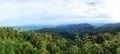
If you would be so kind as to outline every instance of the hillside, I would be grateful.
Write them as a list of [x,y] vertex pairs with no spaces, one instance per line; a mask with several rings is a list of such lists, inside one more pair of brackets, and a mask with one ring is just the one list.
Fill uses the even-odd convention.
[[[109,33],[101,33],[94,35],[90,36],[87,34],[84,35],[84,37],[81,37],[77,35],[71,40],[58,35],[59,34],[50,33],[52,32],[42,33],[37,33],[33,31],[28,33],[29,32],[24,32],[17,30],[13,30],[15,29],[7,27],[3,27],[1,28],[0,29],[0,54],[118,54],[120,52],[119,48],[120,50],[120,33],[119,33],[115,35],[113,35]],[[66,34],[65,32],[64,34]]]
[[78,35],[82,37],[84,34],[94,35],[100,33],[108,33],[117,34],[117,32],[120,32],[120,23],[114,24],[105,24],[98,27],[97,25],[93,25],[85,23],[83,24],[73,24],[58,26],[50,28],[45,28],[41,29],[37,30],[39,29],[35,30],[35,31],[39,33],[42,33],[49,32],[58,34],[66,38],[68,38],[73,39],[75,35]]

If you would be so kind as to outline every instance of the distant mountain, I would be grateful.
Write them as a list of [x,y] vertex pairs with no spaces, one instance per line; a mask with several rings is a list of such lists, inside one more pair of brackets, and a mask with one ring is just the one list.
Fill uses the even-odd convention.
[[120,23],[115,23],[107,24],[103,23],[95,24],[81,23],[83,24],[73,24],[61,25],[57,26],[47,25],[32,25],[20,26],[16,26],[12,27],[15,29],[19,29],[19,27],[21,31],[26,31],[31,32],[33,30],[40,33],[44,33],[48,32],[52,33],[57,34],[66,38],[68,38],[73,39],[75,35],[76,37],[76,35],[83,36],[84,34],[95,35],[93,34],[103,33],[107,33],[105,32],[115,34],[118,32],[120,32]]
[[63,25],[50,28],[45,28],[37,30],[34,31],[38,32],[43,33],[49,32],[52,33],[56,34],[54,33],[61,35],[59,36],[64,36],[62,37],[73,39],[74,36],[78,35],[82,35],[86,33],[88,33],[94,30],[94,26],[93,26],[90,24],[85,23],[83,24],[75,24]]
[[[95,35],[93,34],[104,33],[109,33],[116,34],[116,32],[120,32],[120,23],[114,24],[106,24],[102,25],[101,23],[101,26],[92,25],[90,24],[85,23],[83,24],[75,24],[63,25],[50,28],[46,28],[40,29],[35,30],[36,32],[45,33],[47,32],[59,34],[59,35],[64,37],[67,38],[73,39],[75,35],[76,37],[76,35],[83,36],[84,34]],[[99,25],[98,23],[97,25]]]
[[46,28],[50,28],[55,26],[49,25],[25,25],[23,26],[13,26],[14,29],[19,29],[23,31],[36,30]]
[[93,26],[90,24],[85,23],[83,24],[74,24],[61,26],[57,26],[56,29],[66,31],[68,31],[72,33],[77,34],[82,33],[82,34],[86,32],[88,32],[94,30],[94,26]]
[[120,32],[120,23],[113,23],[115,24],[112,23],[110,24],[106,24],[102,26],[97,28],[98,31],[103,32],[108,32],[114,34],[116,34],[116,32]]
[[98,27],[100,27],[109,23],[92,23],[90,24],[97,28]]
[[116,27],[120,27],[120,23],[113,23],[109,24],[105,24],[99,27],[102,28],[109,28]]

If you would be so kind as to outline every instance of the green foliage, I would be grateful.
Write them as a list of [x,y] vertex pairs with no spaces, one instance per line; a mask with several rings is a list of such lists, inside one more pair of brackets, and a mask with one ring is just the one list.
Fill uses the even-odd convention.
[[75,36],[74,40],[71,40],[60,37],[57,36],[57,34],[49,33],[38,33],[34,32],[34,31],[29,33],[25,32],[20,32],[22,31],[11,29],[13,28],[5,27],[7,28],[3,27],[5,28],[0,28],[0,54],[117,54],[117,52],[120,52],[120,33],[119,33],[115,35],[114,35],[107,33],[101,33],[94,35],[90,36],[87,34],[86,34],[82,37],[81,37],[77,35]]

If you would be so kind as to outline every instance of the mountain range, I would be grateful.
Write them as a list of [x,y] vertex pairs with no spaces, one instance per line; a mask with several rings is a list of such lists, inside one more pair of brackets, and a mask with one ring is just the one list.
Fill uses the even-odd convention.
[[73,39],[74,37],[74,36],[78,35],[82,37],[83,35],[88,34],[92,36],[93,35],[100,33],[108,33],[117,34],[115,33],[120,32],[120,23],[111,23],[107,24],[103,23],[99,24],[101,23],[97,24],[91,24],[85,23],[82,23],[78,24],[70,24],[64,25],[54,26],[50,25],[52,26],[42,26],[38,25],[32,26],[23,26],[13,27],[15,28],[19,28],[23,31],[25,31],[29,32],[34,31],[40,33],[44,33],[48,32],[56,34],[60,34],[59,35],[64,37],[67,38]]

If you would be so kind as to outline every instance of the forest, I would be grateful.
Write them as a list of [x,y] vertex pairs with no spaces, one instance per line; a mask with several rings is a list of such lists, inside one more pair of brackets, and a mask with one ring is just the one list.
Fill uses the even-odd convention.
[[[111,31],[110,29],[105,31],[102,27],[100,31],[99,30],[100,28],[96,30],[96,29],[85,24],[84,25],[86,26],[81,25],[83,26],[82,28],[83,30],[79,30],[78,28],[80,28],[81,26],[79,27],[74,25],[72,28],[71,25],[70,25],[66,28],[66,26],[61,27],[59,26],[55,28],[46,28],[38,30],[24,31],[19,30],[21,29],[15,29],[11,27],[1,27],[0,30],[0,54],[119,54],[120,52],[120,33],[118,29],[116,30],[115,30],[116,28],[115,26],[113,31],[115,32],[111,32]],[[94,31],[91,29],[92,28],[94,29]],[[77,29],[78,30],[74,29],[75,28],[77,28]],[[69,28],[68,28],[69,26],[71,27]],[[113,27],[111,28],[113,29]],[[118,26],[117,28],[119,28]],[[85,28],[84,30],[83,28]],[[89,33],[88,31],[89,29]],[[102,30],[104,31],[101,31]],[[81,34],[83,35],[80,35]]]

